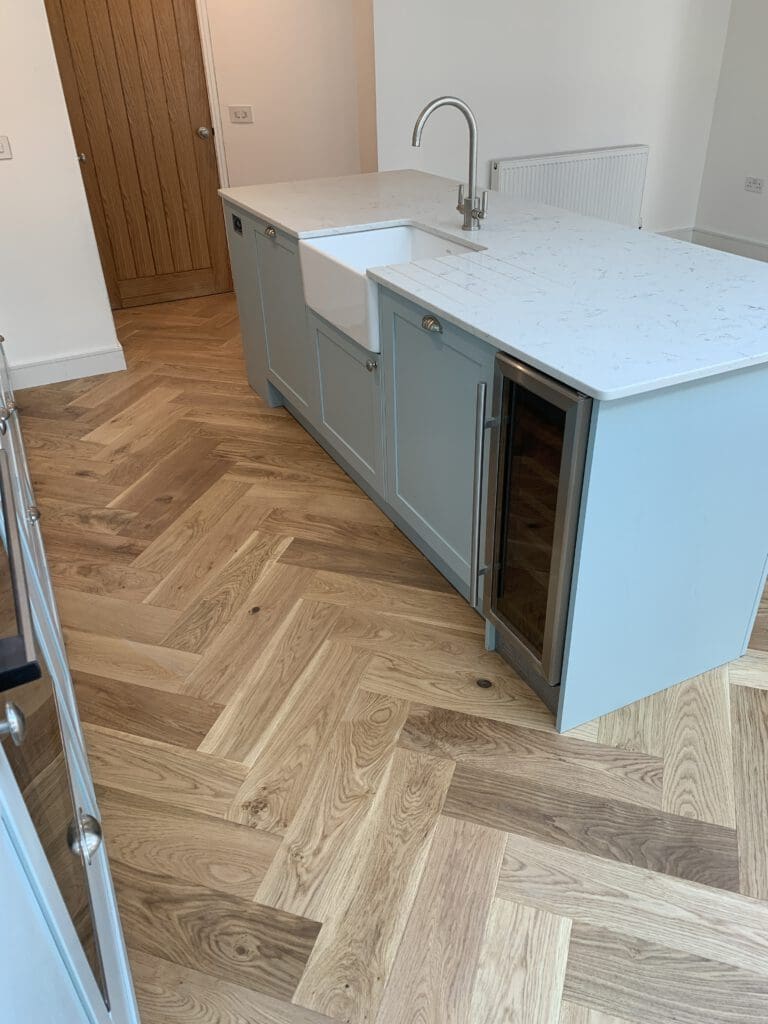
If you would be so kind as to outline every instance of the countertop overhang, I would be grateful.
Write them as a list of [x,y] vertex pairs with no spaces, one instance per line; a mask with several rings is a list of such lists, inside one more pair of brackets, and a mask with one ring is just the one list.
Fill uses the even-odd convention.
[[408,170],[315,180],[222,189],[223,199],[300,239],[412,223],[482,248],[484,250],[368,271],[374,280],[517,358],[599,400],[620,399],[768,362],[768,264],[517,199],[502,193],[491,193],[489,217],[479,232],[461,231],[454,180]]

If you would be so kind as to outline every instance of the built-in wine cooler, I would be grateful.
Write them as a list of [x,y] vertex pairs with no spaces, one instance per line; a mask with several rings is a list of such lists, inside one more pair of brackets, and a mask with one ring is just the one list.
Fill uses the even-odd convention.
[[529,681],[557,686],[560,682],[580,503],[592,403],[589,398],[501,354],[496,359],[487,515],[487,545],[482,612],[496,629],[497,645]]

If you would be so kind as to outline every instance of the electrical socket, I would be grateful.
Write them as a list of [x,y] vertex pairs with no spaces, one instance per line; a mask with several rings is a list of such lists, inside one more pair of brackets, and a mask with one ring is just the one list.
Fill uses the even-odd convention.
[[241,106],[228,106],[230,121],[231,123],[240,124],[248,124],[253,123],[253,115],[252,106],[247,105]]
[[765,184],[765,179],[761,178],[748,176],[745,180],[745,190],[752,193],[761,194],[763,193]]

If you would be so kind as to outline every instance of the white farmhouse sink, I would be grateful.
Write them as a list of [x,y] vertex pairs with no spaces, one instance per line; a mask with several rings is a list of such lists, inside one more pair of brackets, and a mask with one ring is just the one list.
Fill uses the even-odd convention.
[[366,277],[368,268],[407,263],[430,258],[476,251],[482,248],[445,238],[416,226],[398,226],[335,235],[299,242],[300,258],[306,302],[310,308],[368,350],[375,352],[380,351],[378,316],[378,293],[376,284]]

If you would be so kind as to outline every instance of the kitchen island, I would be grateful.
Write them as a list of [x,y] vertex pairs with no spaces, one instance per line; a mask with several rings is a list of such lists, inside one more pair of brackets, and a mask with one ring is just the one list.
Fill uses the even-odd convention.
[[[429,175],[403,171],[325,180],[223,190],[225,215],[251,385],[269,404],[284,404],[488,620],[488,645],[500,649],[557,714],[559,728],[567,729],[742,655],[765,582],[768,554],[764,442],[768,432],[768,266],[493,193],[482,232],[463,233],[455,207],[455,182]],[[448,254],[367,270],[378,289],[378,338],[364,344],[306,305],[300,248],[302,241],[398,226],[417,226],[446,241]],[[527,404],[530,416],[517,435],[508,426]],[[505,399],[504,366],[515,378],[511,400]],[[509,451],[526,470],[510,475]],[[514,508],[509,498],[519,484],[523,494]],[[502,576],[516,562],[507,590]]]

